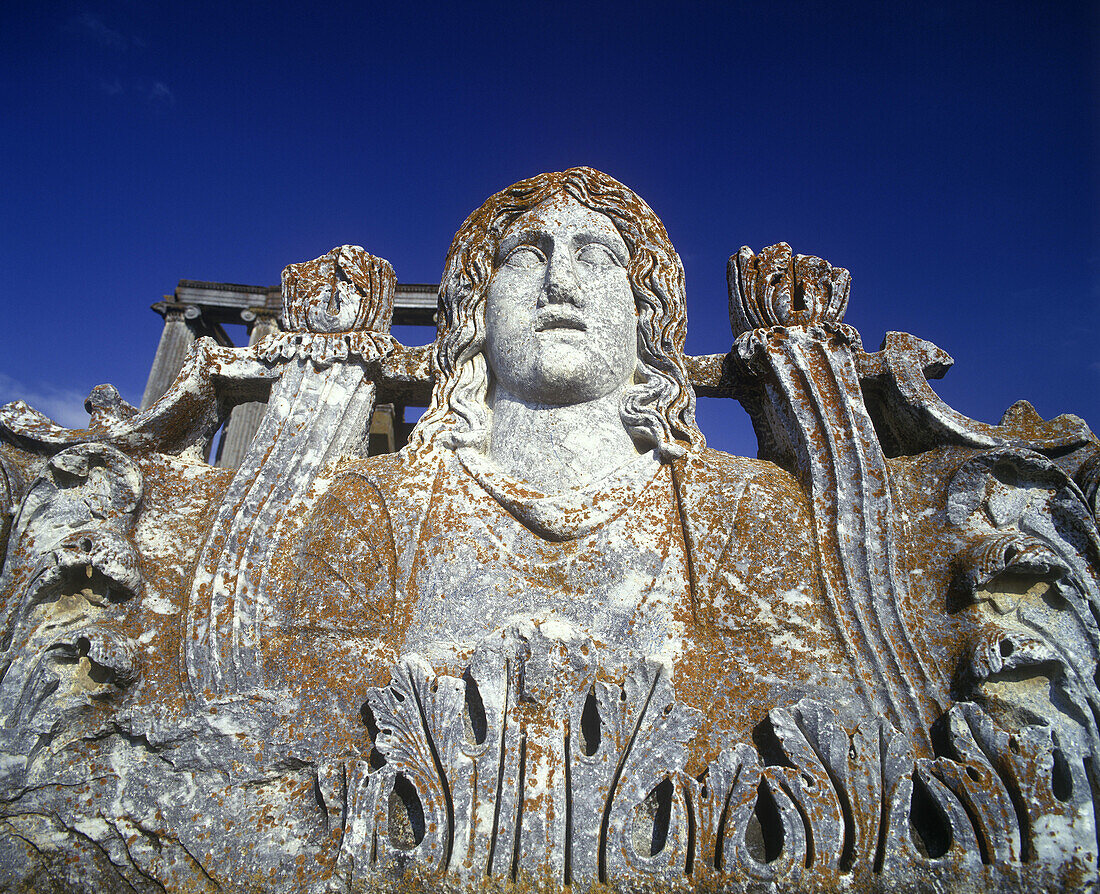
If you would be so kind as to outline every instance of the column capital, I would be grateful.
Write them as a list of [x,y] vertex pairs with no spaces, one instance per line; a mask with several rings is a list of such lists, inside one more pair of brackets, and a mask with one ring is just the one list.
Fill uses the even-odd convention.
[[251,306],[242,310],[240,314],[242,321],[248,324],[269,324],[273,323],[277,324],[280,316],[281,309],[264,306]]
[[[201,318],[202,312],[198,306],[180,303],[170,300],[165,300],[151,304],[151,309],[163,317],[166,322],[173,320],[182,320],[193,321]],[[165,296],[166,299],[171,296]]]

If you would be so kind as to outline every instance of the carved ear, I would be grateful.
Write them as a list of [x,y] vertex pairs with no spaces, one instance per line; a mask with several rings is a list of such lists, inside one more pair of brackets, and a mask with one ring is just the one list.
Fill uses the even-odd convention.
[[2,585],[8,592],[0,622],[0,646],[8,650],[9,663],[0,672],[0,726],[17,732],[7,745],[10,754],[26,755],[40,744],[39,735],[62,736],[82,712],[133,683],[139,675],[137,655],[133,643],[119,628],[127,601],[140,595],[144,587],[140,558],[129,536],[143,493],[143,474],[135,462],[114,448],[103,444],[82,444],[54,455],[31,485],[15,520]]
[[[955,558],[955,591],[971,602],[988,601],[1000,615],[1017,611],[1035,614],[1044,636],[1060,639],[1050,626],[1061,612],[1068,613],[1082,631],[1088,631],[1087,661],[1095,665],[1097,658],[1096,614],[1100,613],[1100,597],[1095,572],[1100,565],[1100,540],[1090,506],[1077,486],[1061,468],[1037,453],[1021,449],[1007,448],[982,453],[961,464],[947,488],[946,515],[965,545]],[[1024,595],[1040,583],[1046,582],[1058,601],[1030,607]]]
[[132,526],[134,513],[143,495],[143,476],[137,464],[115,448],[102,444],[84,444],[61,451],[49,460],[41,474],[31,485],[19,509],[12,528],[12,549],[17,548],[21,539],[32,539],[39,551],[49,549],[72,531],[103,523],[110,524],[125,532]]
[[959,467],[948,486],[946,507],[948,521],[957,528],[987,534],[992,530],[1005,533],[1016,532],[1039,540],[1060,557],[1067,571],[1078,576],[1092,599],[1096,599],[1096,585],[1089,568],[1100,568],[1100,539],[1089,503],[1074,481],[1058,466],[1038,453],[1020,448],[1003,448],[982,453],[968,460]]

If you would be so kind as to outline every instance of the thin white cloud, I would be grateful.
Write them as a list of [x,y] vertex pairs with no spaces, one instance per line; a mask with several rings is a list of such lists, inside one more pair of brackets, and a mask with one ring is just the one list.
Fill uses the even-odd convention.
[[118,97],[124,94],[144,101],[151,106],[163,109],[175,105],[175,96],[166,83],[160,80],[152,80],[141,78],[124,83],[118,77],[101,79],[99,83],[100,91],[109,96]]
[[0,405],[6,404],[12,401],[21,400],[59,424],[71,428],[86,428],[89,422],[89,415],[84,408],[85,395],[75,390],[62,388],[47,382],[40,382],[36,384],[27,384],[0,372]]
[[108,26],[90,12],[86,11],[69,19],[69,29],[87,36],[102,46],[115,51],[122,52],[128,50],[131,45],[144,46],[143,42],[128,36]]
[[152,83],[146,91],[149,101],[155,104],[173,105],[175,101],[174,95],[164,82],[157,80]]
[[[113,97],[125,97],[130,102],[143,100],[150,106],[160,109],[165,109],[175,104],[175,95],[164,80],[148,77],[128,77],[124,75],[115,74],[98,78],[98,87],[103,94]],[[107,50],[120,54],[133,50],[147,50],[147,43],[136,35],[128,34],[111,27],[93,13],[85,11],[68,19],[66,29],[81,39],[94,43]]]

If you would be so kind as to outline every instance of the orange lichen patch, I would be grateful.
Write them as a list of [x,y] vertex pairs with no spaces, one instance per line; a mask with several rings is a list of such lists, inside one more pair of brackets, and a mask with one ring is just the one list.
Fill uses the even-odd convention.
[[[659,564],[683,555],[680,592],[668,617],[675,627],[674,664],[677,690],[686,704],[703,710],[709,720],[703,728],[744,733],[759,721],[780,692],[796,701],[844,669],[819,601],[805,498],[793,478],[770,464],[707,452],[705,460],[695,458],[675,467],[676,486],[654,505],[639,504],[638,513],[655,533],[651,541]],[[401,652],[433,631],[410,632],[418,607],[444,597],[431,615],[455,617],[447,598],[459,596],[461,589],[426,593],[423,580],[409,569],[449,568],[444,545],[459,542],[482,552],[476,564],[485,567],[514,565],[512,589],[498,592],[506,614],[513,614],[520,600],[566,618],[574,607],[591,604],[593,581],[609,570],[597,551],[587,551],[576,540],[556,541],[528,536],[529,556],[517,553],[501,541],[462,535],[471,518],[500,517],[501,508],[468,479],[441,476],[438,468],[387,457],[353,467],[353,474],[340,477],[318,505],[297,549],[300,563],[292,627],[299,630],[292,661],[308,688],[333,692],[352,679],[363,686],[369,679],[346,644],[362,641],[361,661],[375,661],[369,684],[381,684],[378,659]],[[698,769],[714,756],[719,737],[703,732],[690,763]],[[473,643],[454,649],[448,668],[457,674],[472,651]],[[329,639],[344,653],[322,660],[307,657]],[[643,594],[631,626],[651,614]],[[402,497],[409,491],[418,491],[422,516]],[[401,572],[396,563],[415,548],[417,554]],[[545,593],[547,601],[530,602],[531,592]],[[716,690],[715,678],[729,681]],[[455,501],[445,497],[457,486]]]
[[[5,408],[0,436],[0,546],[13,535],[4,570],[0,846],[9,864],[92,887],[296,892],[330,884],[352,891],[826,891],[1062,889],[1095,883],[1097,844],[1097,489],[1100,447],[1080,419],[1041,420],[1027,404],[1013,406],[998,427],[972,422],[943,405],[923,380],[950,359],[926,342],[893,332],[874,356],[844,322],[848,272],[781,244],[730,259],[730,307],[737,343],[728,357],[704,364],[709,384],[743,400],[761,440],[761,461],[704,449],[682,352],[686,324],[682,266],[654,212],[620,183],[585,168],[525,180],[493,196],[463,224],[448,256],[436,345],[383,367],[395,279],[389,264],[349,245],[285,273],[287,331],[245,350],[198,343],[170,395],[144,415],[97,388],[91,431],[67,432],[21,406]],[[432,405],[400,455],[322,464],[359,444],[377,391],[395,386],[399,366],[422,387],[433,377]],[[191,461],[230,402],[271,392],[263,427],[236,473]],[[603,391],[576,404],[544,404],[547,367]],[[532,320],[532,332],[564,328],[545,343],[503,316],[547,299],[560,306]],[[532,278],[508,280],[509,240],[522,247]],[[546,364],[528,380],[504,375],[506,364],[537,356]],[[584,339],[591,363],[557,363]],[[591,249],[598,273],[566,269]],[[517,382],[528,395],[508,408],[501,396]]]
[[147,588],[133,636],[143,642],[143,658],[146,663],[144,697],[149,704],[173,705],[182,710],[186,702],[180,689],[181,639],[183,619],[187,609],[187,596],[199,546],[211,518],[211,507],[215,506],[232,476],[230,471],[152,453],[141,460],[145,489],[135,528],[135,537],[141,543],[142,569]]

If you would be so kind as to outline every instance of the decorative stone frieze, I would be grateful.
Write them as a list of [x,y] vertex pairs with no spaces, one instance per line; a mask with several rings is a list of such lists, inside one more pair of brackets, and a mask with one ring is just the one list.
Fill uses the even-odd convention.
[[[687,358],[683,267],[658,217],[635,193],[600,172],[579,168],[524,180],[491,197],[459,228],[444,265],[435,344],[407,349],[389,335],[397,277],[389,263],[351,245],[283,272],[284,326],[235,349],[173,329],[173,345],[190,347],[178,377],[139,410],[102,385],[89,396],[87,429],[66,430],[19,401],[0,410],[0,890],[70,892],[605,891],[1041,891],[1097,888],[1100,856],[1100,629],[1099,442],[1077,416],[1043,420],[1022,400],[996,426],[968,419],[944,404],[927,384],[952,364],[944,351],[912,335],[891,332],[873,354],[845,321],[849,272],[780,244],[729,259],[731,352]],[[756,427],[758,459],[710,450],[694,419],[695,392],[740,400]],[[365,446],[376,401],[430,400],[401,452],[367,458]],[[211,441],[236,407],[263,414],[235,469],[210,464]]]

